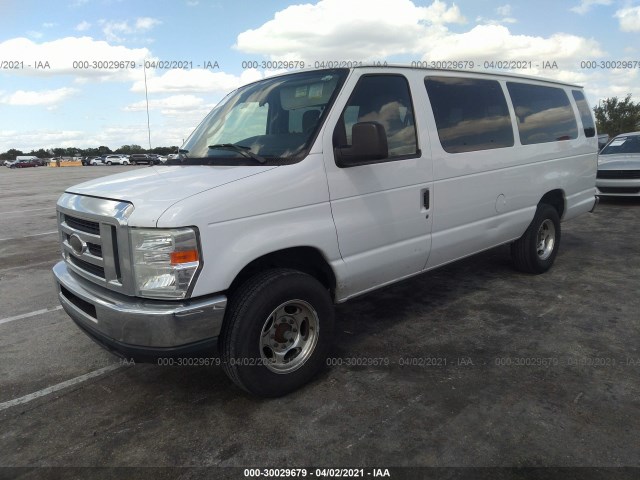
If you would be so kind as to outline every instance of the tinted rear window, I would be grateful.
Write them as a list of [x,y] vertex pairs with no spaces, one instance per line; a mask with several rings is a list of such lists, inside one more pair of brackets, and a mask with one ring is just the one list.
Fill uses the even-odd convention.
[[507,87],[512,100],[517,120],[521,143],[525,145],[575,139],[578,133],[576,119],[568,97],[562,88],[508,82]]
[[499,81],[452,77],[426,77],[425,84],[434,114],[439,138],[443,149],[449,153],[458,153],[514,146],[513,130],[506,100]]
[[592,115],[585,97],[582,91],[576,90],[572,90],[572,93],[580,114],[584,130],[585,136],[587,137],[591,137],[595,136],[596,131],[595,126]]

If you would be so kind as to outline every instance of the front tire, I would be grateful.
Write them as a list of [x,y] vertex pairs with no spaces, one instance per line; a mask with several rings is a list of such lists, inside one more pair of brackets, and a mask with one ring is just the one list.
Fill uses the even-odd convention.
[[557,210],[548,204],[540,204],[531,223],[521,238],[511,244],[511,254],[514,265],[517,269],[525,273],[540,274],[550,269],[553,264],[559,248],[561,236],[560,220]]
[[111,161],[107,161],[106,163],[109,167],[110,165],[111,167],[112,163]]
[[324,367],[331,341],[334,321],[333,303],[327,289],[312,276],[295,270],[280,268],[259,273],[247,281],[231,296],[219,342],[225,372],[236,385],[252,394],[265,397],[276,397],[286,394],[303,386]]

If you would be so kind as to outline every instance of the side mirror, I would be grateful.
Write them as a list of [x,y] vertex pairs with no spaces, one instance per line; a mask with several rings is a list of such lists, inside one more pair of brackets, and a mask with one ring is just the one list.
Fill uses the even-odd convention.
[[349,147],[336,148],[336,163],[339,167],[346,168],[371,163],[388,157],[388,146],[385,128],[379,122],[360,122],[353,125],[352,130],[352,145]]

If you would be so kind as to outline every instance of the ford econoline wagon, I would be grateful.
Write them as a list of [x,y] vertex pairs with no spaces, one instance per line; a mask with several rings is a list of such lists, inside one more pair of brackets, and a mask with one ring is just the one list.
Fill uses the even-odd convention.
[[236,385],[259,396],[282,396],[308,382],[325,364],[334,328],[333,305],[496,246],[509,243],[515,268],[536,275],[552,267],[561,242],[561,223],[593,209],[596,203],[597,137],[593,118],[581,86],[514,75],[388,67],[302,71],[270,77],[242,87],[226,96],[191,134],[176,157],[162,166],[136,170],[70,187],[59,199],[57,207],[63,258],[53,269],[62,306],[79,327],[102,346],[122,356],[141,360],[191,358],[217,351],[222,366]]

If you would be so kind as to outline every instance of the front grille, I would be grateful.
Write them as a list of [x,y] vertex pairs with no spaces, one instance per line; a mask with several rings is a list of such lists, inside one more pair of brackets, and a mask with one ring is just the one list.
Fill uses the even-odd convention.
[[102,258],[102,246],[97,244],[89,243],[87,245],[89,253],[97,257]]
[[610,194],[636,194],[640,193],[640,187],[598,187],[598,189],[601,193]]
[[105,271],[103,267],[96,265],[80,259],[72,255],[68,255],[68,261],[77,267],[91,274],[104,279],[105,277]]
[[64,193],[58,201],[58,218],[63,254],[70,269],[87,280],[108,289],[127,295],[135,295],[130,268],[130,258],[126,223],[133,210],[133,205],[128,202]]
[[93,318],[97,318],[95,306],[72,293],[61,285],[60,287],[62,295],[71,303],[88,315]]
[[606,179],[640,179],[640,170],[598,170],[597,174],[597,178]]
[[67,225],[72,228],[83,232],[92,234],[96,235],[100,235],[100,228],[99,223],[67,215],[64,215],[64,219]]

